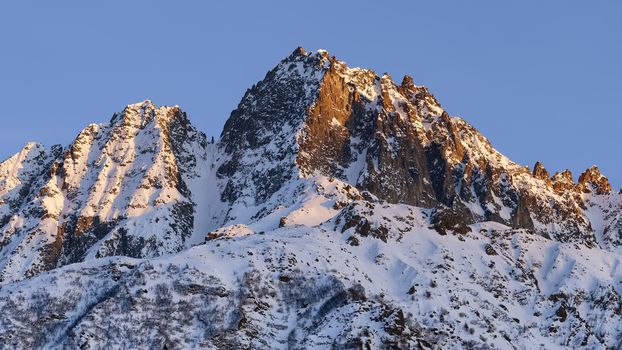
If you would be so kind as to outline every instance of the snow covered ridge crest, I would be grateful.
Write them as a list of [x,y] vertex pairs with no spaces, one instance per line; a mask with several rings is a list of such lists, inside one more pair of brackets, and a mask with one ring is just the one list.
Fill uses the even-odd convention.
[[[15,348],[355,348],[548,348],[563,347],[614,348],[622,336],[622,267],[622,199],[596,167],[588,168],[575,183],[569,170],[550,175],[540,162],[531,170],[504,157],[476,129],[460,118],[449,116],[429,90],[406,75],[398,85],[389,75],[348,66],[322,50],[310,53],[299,47],[249,90],[229,118],[217,143],[208,142],[179,107],[158,107],[149,100],[130,105],[105,124],[89,124],[68,147],[46,148],[33,142],[0,165],[0,310],[6,317],[0,324],[0,346]],[[154,322],[165,314],[172,322]],[[78,291],[68,294],[67,286],[77,286]]]

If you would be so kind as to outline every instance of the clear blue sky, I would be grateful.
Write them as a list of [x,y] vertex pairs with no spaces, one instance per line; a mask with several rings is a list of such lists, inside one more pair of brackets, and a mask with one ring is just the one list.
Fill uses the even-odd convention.
[[311,50],[322,48],[353,66],[360,66],[391,74],[397,80],[410,73],[418,84],[428,86],[450,114],[462,116],[486,135],[500,151],[519,163],[531,166],[538,159],[552,172],[570,167],[576,178],[582,170],[596,163],[618,189],[622,184],[622,1],[434,1],[217,1],[4,1],[0,6],[0,159],[11,155],[29,140],[67,144],[88,123],[108,121],[113,112],[120,110],[127,104],[150,98],[157,104],[180,105],[198,127],[210,135],[218,135],[231,110],[235,107],[245,91],[298,45]]

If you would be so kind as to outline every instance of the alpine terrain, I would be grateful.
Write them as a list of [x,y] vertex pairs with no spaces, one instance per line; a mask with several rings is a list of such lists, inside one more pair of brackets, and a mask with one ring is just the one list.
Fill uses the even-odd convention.
[[576,178],[568,170],[552,174],[540,162],[529,168],[505,158],[467,121],[449,115],[426,87],[416,85],[409,75],[400,80],[365,69],[351,68],[322,50],[310,53],[299,47],[268,73],[264,79],[248,89],[226,123],[218,141],[208,141],[179,107],[158,107],[149,100],[130,105],[105,124],[90,124],[67,146],[46,147],[31,142],[0,166],[0,349],[612,349],[622,349],[622,195],[594,165]]

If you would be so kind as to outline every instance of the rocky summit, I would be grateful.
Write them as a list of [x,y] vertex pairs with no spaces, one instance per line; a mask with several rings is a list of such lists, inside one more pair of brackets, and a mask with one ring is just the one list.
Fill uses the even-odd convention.
[[569,170],[551,174],[540,161],[531,168],[511,161],[465,120],[450,115],[428,89],[407,76],[399,80],[366,69],[351,68],[322,49],[311,53],[299,47],[250,88],[227,120],[219,140],[209,142],[179,107],[158,107],[148,100],[128,106],[107,123],[89,125],[67,146],[46,147],[32,142],[0,165],[0,348],[16,349],[620,349],[622,336],[622,197],[595,165],[575,179]]

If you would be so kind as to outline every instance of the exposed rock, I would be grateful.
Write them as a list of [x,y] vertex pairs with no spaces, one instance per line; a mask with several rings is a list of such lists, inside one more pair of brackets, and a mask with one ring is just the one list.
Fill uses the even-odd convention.
[[459,234],[465,234],[472,231],[468,225],[471,223],[468,217],[452,209],[444,207],[440,207],[435,209],[434,213],[432,214],[431,223],[433,227],[439,234],[444,235],[449,232],[453,232]]
[[489,255],[493,256],[494,255],[498,255],[498,254],[490,244],[486,244],[484,249],[486,254]]
[[586,193],[594,193],[598,195],[603,195],[612,193],[612,188],[607,178],[601,174],[597,166],[592,166],[582,173],[579,178],[577,187],[581,192]]
[[576,186],[574,182],[572,174],[570,170],[565,170],[560,173],[556,173],[552,178],[552,183],[554,191],[559,194],[562,194],[569,191],[573,191]]
[[549,173],[541,162],[539,162],[539,161],[535,163],[533,171],[533,175],[535,178],[546,182],[547,187],[552,187],[552,183],[550,174]]

